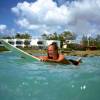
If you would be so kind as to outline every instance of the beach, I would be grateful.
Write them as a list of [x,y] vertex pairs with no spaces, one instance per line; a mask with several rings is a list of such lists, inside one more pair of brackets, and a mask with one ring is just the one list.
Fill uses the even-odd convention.
[[100,56],[100,50],[96,50],[90,51],[92,50],[88,50],[84,51],[74,51],[67,53],[65,53],[66,55],[71,56],[80,56],[84,57],[91,56],[91,57],[94,56]]
[[[67,56],[81,56],[83,57],[92,56],[90,57],[95,56],[100,56],[100,50],[89,50],[81,51],[77,50],[69,51],[64,50],[66,51],[63,51],[63,54]],[[20,48],[26,52],[28,52],[30,54],[46,54],[47,51],[45,50],[36,49],[30,48]],[[0,48],[0,52],[6,51],[8,50],[4,48]],[[61,50],[58,51],[61,52]]]
[[[91,51],[91,50],[82,51],[78,51],[74,50],[75,51],[67,51],[64,53],[63,54],[67,56],[67,55],[70,56],[81,56],[83,57],[92,56],[90,57],[95,56],[100,56],[100,50],[95,50]],[[24,50],[27,52],[31,54],[38,53],[42,54],[46,54],[46,50],[36,50],[32,49],[34,50]]]

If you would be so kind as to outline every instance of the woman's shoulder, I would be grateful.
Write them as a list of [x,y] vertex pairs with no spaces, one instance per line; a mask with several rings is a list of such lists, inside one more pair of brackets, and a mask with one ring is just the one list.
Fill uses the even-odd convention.
[[58,60],[61,61],[65,59],[64,55],[63,54],[59,54],[59,56]]
[[65,57],[64,54],[59,54],[59,57]]

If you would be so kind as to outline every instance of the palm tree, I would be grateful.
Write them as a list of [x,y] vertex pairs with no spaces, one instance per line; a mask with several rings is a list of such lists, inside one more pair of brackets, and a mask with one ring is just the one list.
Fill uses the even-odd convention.
[[22,38],[27,39],[31,39],[32,37],[30,34],[26,33],[24,34],[22,34]]
[[21,38],[21,34],[20,33],[16,33],[15,38]]
[[16,33],[15,38],[24,39],[31,39],[32,38],[30,34],[26,33],[22,34],[18,33]]
[[65,31],[64,30],[63,35],[66,40],[72,40],[76,39],[76,34],[69,31]]
[[48,35],[44,33],[44,34],[41,35],[42,39],[48,39]]

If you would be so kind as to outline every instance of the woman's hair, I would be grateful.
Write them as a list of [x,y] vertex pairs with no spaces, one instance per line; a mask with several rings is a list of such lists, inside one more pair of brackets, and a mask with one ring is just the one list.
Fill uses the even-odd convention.
[[[48,46],[49,47],[49,46],[53,46],[55,50],[57,51],[57,57],[59,57],[59,54],[58,54],[58,46],[56,42],[52,42],[53,43]],[[49,56],[49,54],[48,54],[48,58],[52,59],[52,57]],[[48,53],[48,52],[47,52]]]
[[57,50],[58,50],[58,46],[56,42],[51,42],[53,43],[48,46],[54,46],[54,49]]

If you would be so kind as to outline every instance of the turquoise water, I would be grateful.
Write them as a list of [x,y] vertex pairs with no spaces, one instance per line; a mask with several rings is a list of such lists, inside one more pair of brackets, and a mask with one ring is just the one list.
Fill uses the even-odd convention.
[[10,52],[3,52],[5,53],[0,53],[0,100],[99,100],[100,98],[100,57],[89,57],[83,58],[83,63],[76,68],[74,65],[68,65],[50,64],[51,63],[46,64],[41,62],[30,62],[23,59],[17,56]]

